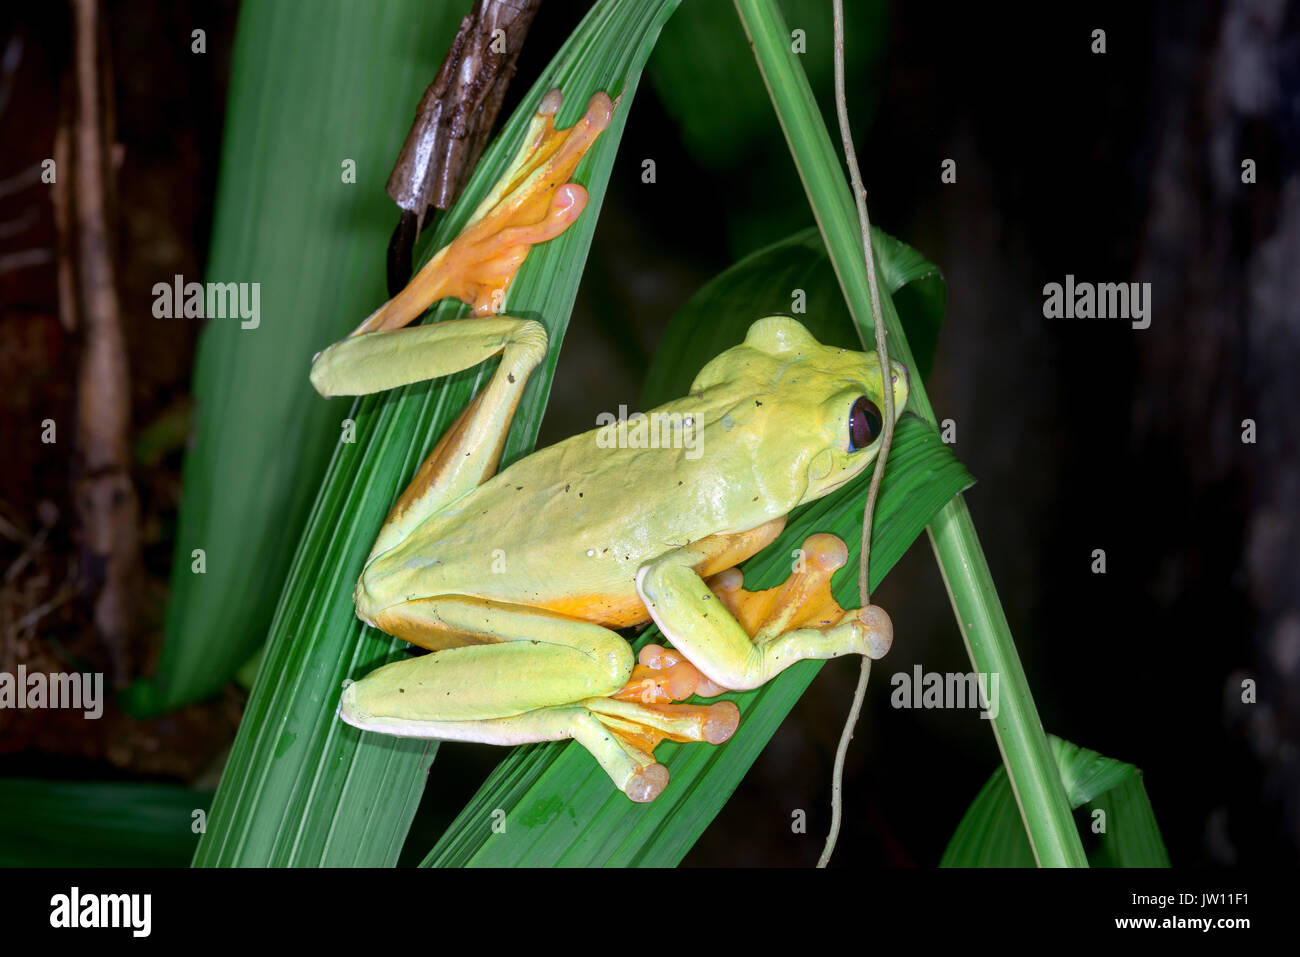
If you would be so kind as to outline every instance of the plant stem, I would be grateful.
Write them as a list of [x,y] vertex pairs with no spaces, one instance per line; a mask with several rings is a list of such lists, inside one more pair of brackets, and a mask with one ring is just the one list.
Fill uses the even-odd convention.
[[[991,723],[1039,866],[1088,866],[1071,811],[977,535],[963,497],[959,494],[937,515],[930,527],[930,538],[973,668],[979,673],[998,676],[1001,693],[997,716]],[[803,69],[791,49],[790,35],[774,0],[734,0],[848,304],[861,333],[872,330],[871,299],[856,232],[856,218],[844,174]],[[910,369],[916,366],[888,291],[881,290],[881,304],[892,348]],[[909,408],[932,424],[937,422],[919,374],[910,383]]]
[[[865,190],[862,182],[853,144],[845,91],[843,11],[843,0],[833,0],[834,74],[836,110],[860,228],[864,262],[873,309],[872,320],[876,349],[880,367],[883,426],[877,458],[864,508],[860,549],[859,582],[860,604],[865,607],[869,604],[869,560],[875,507],[893,435],[896,412],[893,399],[892,370],[889,359],[886,328],[881,310]],[[841,827],[843,770],[849,745],[863,705],[870,673],[870,658],[861,658],[859,678],[837,750],[832,781],[832,822],[818,867],[826,868],[833,853]]]

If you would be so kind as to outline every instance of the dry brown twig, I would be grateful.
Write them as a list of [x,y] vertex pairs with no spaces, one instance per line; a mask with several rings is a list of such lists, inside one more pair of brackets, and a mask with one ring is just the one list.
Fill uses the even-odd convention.
[[93,622],[109,654],[115,685],[126,683],[130,642],[135,622],[135,599],[139,574],[139,507],[130,472],[130,382],[116,286],[113,219],[113,177],[110,162],[113,123],[106,34],[99,0],[74,0],[74,64],[77,109],[71,139],[73,221],[76,232],[69,247],[76,253],[76,298],[61,304],[64,310],[75,306],[83,339],[78,374],[76,441],[73,496],[84,538],[81,575],[84,585],[95,594]]
[[403,212],[389,248],[389,293],[396,294],[409,278],[411,250],[431,208],[447,209],[455,202],[482,152],[499,111],[527,33],[541,0],[477,0],[471,12],[464,18],[436,76],[421,98],[413,123],[387,184],[387,192]]

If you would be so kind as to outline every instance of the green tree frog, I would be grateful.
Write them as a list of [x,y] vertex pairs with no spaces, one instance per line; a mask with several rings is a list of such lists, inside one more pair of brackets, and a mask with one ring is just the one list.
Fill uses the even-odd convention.
[[[892,624],[881,608],[843,611],[829,594],[830,575],[847,560],[847,548],[833,535],[809,537],[790,580],[776,589],[747,593],[736,565],[776,539],[791,509],[837,489],[868,468],[878,449],[884,380],[876,355],[823,346],[796,320],[778,315],[757,320],[742,342],[705,364],[687,395],[648,414],[663,442],[609,442],[608,427],[573,437],[496,471],[505,437],[528,377],[548,353],[545,329],[538,322],[497,315],[504,292],[531,245],[556,236],[582,212],[587,193],[567,179],[616,108],[605,94],[594,95],[582,120],[566,131],[553,129],[560,93],[552,91],[533,118],[523,150],[459,236],[352,334],[315,357],[310,378],[322,396],[366,394],[451,374],[499,355],[499,368],[434,448],[385,520],[354,591],[356,613],[373,626],[432,652],[380,667],[343,690],[338,715],[358,728],[380,733],[507,745],[573,738],[583,745],[629,799],[650,802],[668,785],[668,772],[652,755],[660,740],[724,742],[736,729],[740,714],[734,703],[685,704],[684,699],[759,686],[799,660],[859,654],[878,659],[892,642]],[[402,329],[443,295],[473,304],[473,317]],[[617,629],[655,622],[672,647],[649,645],[637,660]],[[889,378],[898,411],[907,403],[907,370],[894,362]]]

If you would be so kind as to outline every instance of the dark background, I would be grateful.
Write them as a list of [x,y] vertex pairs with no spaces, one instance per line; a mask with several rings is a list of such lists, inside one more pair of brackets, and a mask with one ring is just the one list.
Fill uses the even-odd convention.
[[[889,8],[883,54],[864,63],[848,93],[873,220],[942,267],[949,301],[929,390],[938,415],[957,423],[956,452],[980,483],[966,495],[1047,730],[1140,767],[1174,865],[1295,864],[1300,846],[1300,588],[1300,428],[1295,417],[1300,349],[1300,20],[1295,3],[1230,1],[1033,7],[1030,14],[971,4],[898,3]],[[775,122],[752,158],[771,180],[763,194],[745,194],[744,175],[698,164],[656,93],[652,70],[637,92],[566,341],[540,442],[592,427],[597,412],[638,403],[642,378],[669,317],[701,284],[744,253],[812,221]],[[110,4],[120,142],[131,159],[120,175],[123,289],[147,290],[159,275],[199,273],[206,254],[235,3]],[[849,759],[845,822],[838,863],[933,866],[962,814],[999,759],[990,729],[971,712],[892,710],[888,679],[894,672],[970,670],[932,554],[922,538],[873,597],[893,614],[897,639],[877,669]],[[686,862],[811,865],[827,825],[831,761],[858,669],[855,661],[830,662]],[[4,730],[0,773],[69,777],[140,777],[192,781],[217,762],[239,716],[240,691],[151,723],[114,715],[74,741],[54,723]],[[53,263],[0,267],[0,365],[5,423],[69,401],[76,349],[59,328]],[[59,4],[7,9],[0,22],[22,50],[0,81],[0,180],[49,155],[65,58]],[[139,428],[184,408],[194,341],[192,324],[167,324],[163,333],[127,326]],[[1125,320],[1045,320],[1042,287],[1073,273],[1079,281],[1152,283],[1152,326],[1134,331]],[[445,744],[410,845],[422,854],[500,755],[491,748]],[[181,462],[178,451],[139,474],[150,594],[164,602]],[[0,518],[67,510],[62,464],[7,442]],[[586,7],[547,0],[533,26],[505,107],[509,111]],[[0,223],[28,217],[29,226],[0,238],[0,256],[49,247],[54,235],[42,204],[18,190],[0,196]],[[67,600],[42,633],[85,642],[85,609]],[[205,61],[162,39],[199,22],[209,31]],[[74,542],[55,522],[48,549],[51,581]],[[765,203],[776,213],[737,231],[732,210]],[[641,157],[654,156],[661,178],[651,202],[639,177]],[[27,641],[2,656],[37,663],[48,650]],[[6,623],[20,617],[31,596],[5,591]],[[1242,679],[1258,681],[1258,704],[1241,704]],[[808,834],[790,833],[793,810],[808,811]],[[957,160],[957,183],[939,181],[944,158]],[[1241,183],[1242,159],[1257,161],[1257,183]],[[1106,54],[1089,52],[1094,28],[1106,30]],[[1107,574],[1090,572],[1096,548],[1106,550]],[[1256,422],[1257,442],[1241,442],[1245,418]]]

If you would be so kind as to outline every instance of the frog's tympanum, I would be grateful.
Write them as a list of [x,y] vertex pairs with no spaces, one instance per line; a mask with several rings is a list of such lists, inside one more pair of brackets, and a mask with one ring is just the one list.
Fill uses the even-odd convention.
[[[569,438],[496,472],[505,436],[529,376],[548,353],[542,324],[494,314],[529,247],[559,235],[582,212],[587,193],[567,178],[612,116],[613,102],[597,93],[580,122],[565,131],[553,129],[559,93],[545,97],[518,158],[460,235],[352,334],[316,356],[310,379],[323,396],[367,394],[454,373],[499,355],[499,368],[438,443],[388,514],[353,595],[359,618],[432,653],[383,666],[344,689],[338,711],[343,720],[365,730],[395,735],[507,744],[574,738],[589,750],[619,788],[635,801],[653,801],[669,780],[652,752],[663,739],[719,744],[732,736],[740,717],[735,703],[677,703],[761,685],[798,660],[857,654],[879,659],[892,643],[892,625],[881,608],[843,611],[830,595],[830,576],[847,561],[847,548],[831,534],[810,536],[788,581],[778,588],[746,593],[737,565],[776,539],[791,509],[837,489],[869,467],[880,443],[883,377],[876,355],[823,346],[796,320],[775,315],[754,322],[743,341],[704,365],[687,395],[648,414],[655,441],[609,441],[609,427]],[[472,304],[476,316],[403,329],[435,300],[448,295]],[[643,648],[638,662],[618,630],[654,621],[670,645]],[[889,377],[899,412],[907,401],[907,371],[895,362]]]

